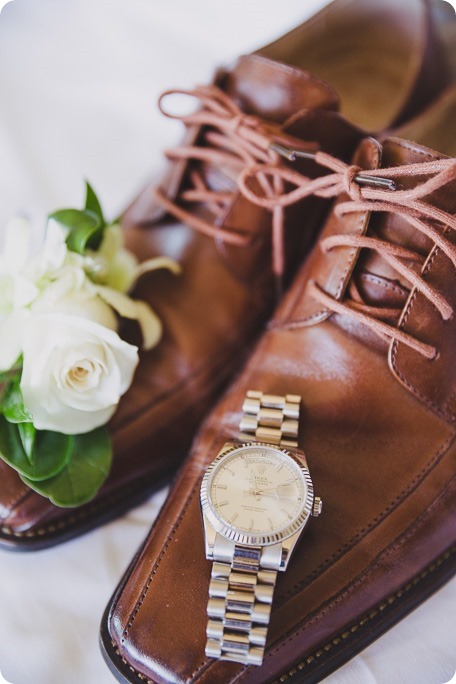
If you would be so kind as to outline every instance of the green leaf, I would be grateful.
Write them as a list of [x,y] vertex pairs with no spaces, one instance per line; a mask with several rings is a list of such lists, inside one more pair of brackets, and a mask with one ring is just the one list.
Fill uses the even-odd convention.
[[97,250],[101,243],[104,226],[97,214],[89,210],[63,209],[49,215],[49,219],[55,221],[69,230],[66,242],[69,249],[83,255],[87,247]]
[[101,206],[97,196],[90,184],[86,180],[86,194],[85,209],[95,214],[99,219],[103,227],[105,226],[105,222]]
[[33,419],[29,411],[25,408],[22,394],[19,383],[20,382],[17,377],[7,388],[2,400],[2,413],[9,422],[14,423],[29,423],[33,421]]
[[24,451],[27,457],[32,465],[34,464],[34,454],[33,452],[36,436],[37,431],[32,422],[24,422],[18,424],[18,428],[19,434]]
[[19,426],[8,422],[5,418],[0,416],[0,456],[22,476],[31,481],[50,480],[48,479],[55,476],[66,466],[70,459],[73,451],[74,437],[50,431],[37,431],[30,460],[26,454],[19,431]]
[[20,373],[18,373],[15,369],[14,371],[10,370],[8,371],[0,372],[0,383],[4,384],[13,381],[18,377],[20,378]]
[[22,354],[14,364],[9,370],[0,372],[0,383],[12,382],[20,379],[21,374],[22,370]]
[[45,481],[33,482],[22,476],[25,483],[37,492],[49,498],[53,504],[62,507],[73,507],[81,505],[91,500],[105,481],[110,469],[112,458],[112,449],[108,431],[104,428],[99,428],[89,433],[75,436],[74,448],[71,459],[65,468],[56,476]]

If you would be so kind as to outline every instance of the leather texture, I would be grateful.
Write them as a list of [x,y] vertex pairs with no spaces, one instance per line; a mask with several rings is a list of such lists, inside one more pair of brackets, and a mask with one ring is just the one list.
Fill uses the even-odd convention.
[[[348,199],[346,195],[337,200],[317,242],[240,376],[208,417],[156,523],[113,598],[102,625],[105,656],[121,681],[223,683],[314,682],[355,652],[351,638],[356,634],[366,646],[380,630],[381,616],[394,603],[400,616],[410,610],[409,592],[417,591],[416,603],[428,594],[427,582],[443,563],[455,570],[456,528],[456,381],[454,355],[456,336],[456,270],[448,255],[399,213],[359,211],[341,216],[337,209]],[[259,668],[208,659],[204,655],[207,601],[211,564],[206,558],[198,492],[204,471],[226,440],[236,438],[243,397],[249,388],[275,394],[291,393],[303,396],[299,445],[306,454],[316,494],[323,499],[323,515],[309,522],[285,574],[279,572],[264,664]],[[394,167],[456,157],[456,88],[448,92],[427,114],[392,135],[365,139],[358,148],[352,163],[364,169]],[[415,268],[426,284],[434,285],[454,311],[444,323],[427,298],[374,251],[347,246],[328,251],[321,249],[324,238],[357,233],[418,252],[421,258]],[[436,347],[435,359],[427,358],[403,342],[378,335],[356,318],[314,304],[311,285],[315,281],[340,302],[346,301],[353,282],[365,304],[399,311],[391,320],[392,326]],[[456,183],[454,179],[425,197],[424,202],[453,216],[456,212]],[[455,230],[434,224],[449,246],[456,244]],[[416,142],[423,131],[438,144],[436,152]],[[406,174],[396,179],[399,188],[415,187],[418,181]],[[333,663],[317,669],[334,656]]]
[[[126,245],[142,260],[162,254],[178,259],[183,269],[180,278],[158,271],[142,279],[135,294],[149,302],[164,322],[164,335],[159,347],[141,356],[141,366],[111,425],[115,453],[114,466],[107,482],[94,501],[76,510],[59,509],[27,488],[5,463],[0,462],[0,544],[6,547],[39,548],[72,536],[122,511],[157,486],[176,469],[184,457],[199,424],[230,377],[235,373],[272,311],[274,300],[271,264],[271,213],[250,203],[236,189],[235,178],[210,164],[199,164],[199,170],[211,190],[232,192],[232,202],[222,221],[213,219],[217,228],[250,234],[249,246],[228,246],[223,240],[213,239],[172,218],[156,201],[149,186],[124,214]],[[233,68],[218,71],[214,83],[230,96],[246,114],[253,114],[279,132],[283,140],[313,142],[323,150],[348,160],[362,134],[360,126],[368,127],[372,122],[359,111],[356,126],[338,114],[337,74],[330,85],[323,81],[316,66],[316,75],[305,69],[304,57],[327,42],[323,63],[328,63],[334,26],[361,35],[372,23],[369,17],[373,15],[380,28],[375,33],[375,48],[387,54],[391,43],[386,27],[392,28],[402,47],[410,68],[404,69],[400,80],[391,77],[391,63],[382,62],[389,73],[380,81],[382,102],[397,102],[394,112],[390,105],[376,124],[382,128],[418,109],[441,89],[448,79],[440,42],[436,39],[429,2],[413,0],[407,12],[390,2],[337,0],[328,9],[285,39],[238,61]],[[310,246],[329,203],[311,198],[287,209],[285,216],[287,283]],[[160,187],[163,194],[177,204],[189,181],[189,162],[172,161]],[[373,79],[365,64],[365,40],[360,41],[358,60],[351,50],[343,74],[351,73],[359,88]],[[203,131],[194,125],[187,130],[186,144],[202,144]],[[297,167],[305,174],[316,175],[319,171],[308,161]],[[202,204],[193,207],[194,214],[207,219],[207,207]],[[138,341],[136,329],[125,332],[130,340]],[[351,95],[341,84],[342,104]],[[397,364],[408,365],[398,349]],[[336,58],[342,69],[343,54]]]

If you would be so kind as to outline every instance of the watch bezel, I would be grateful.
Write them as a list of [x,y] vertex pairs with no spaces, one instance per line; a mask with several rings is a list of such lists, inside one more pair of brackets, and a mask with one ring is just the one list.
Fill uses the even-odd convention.
[[[208,467],[203,478],[200,491],[200,498],[202,511],[216,532],[225,538],[237,543],[248,546],[269,546],[279,543],[295,534],[305,526],[312,513],[314,497],[313,483],[307,466],[290,450],[279,446],[264,442],[242,442],[223,448],[221,451]],[[306,484],[306,495],[300,514],[285,528],[279,532],[268,534],[250,534],[244,531],[236,530],[235,526],[225,523],[215,512],[209,497],[209,487],[213,473],[220,463],[231,454],[247,447],[266,447],[276,451],[290,458],[298,465]]]

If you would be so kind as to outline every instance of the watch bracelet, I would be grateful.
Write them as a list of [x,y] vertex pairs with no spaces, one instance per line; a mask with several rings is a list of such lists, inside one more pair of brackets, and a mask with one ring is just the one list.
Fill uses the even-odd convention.
[[231,564],[218,559],[215,552],[209,591],[206,656],[238,662],[248,665],[261,665],[263,660],[274,590],[278,571],[261,568],[262,547],[253,547],[249,548],[235,545]]
[[301,397],[297,395],[274,395],[250,390],[246,394],[242,407],[244,414],[240,422],[240,439],[260,441],[283,447],[298,448],[298,440],[299,420]]
[[[214,547],[214,559],[209,590],[206,656],[251,665],[262,665],[272,604],[278,569],[271,569],[271,563],[267,562],[267,568],[262,567],[263,547],[247,547],[235,545],[228,558],[226,548],[220,554]],[[297,440],[301,397],[297,395],[274,395],[248,390],[243,405],[244,414],[240,423],[240,440],[265,442],[282,447],[298,448]]]

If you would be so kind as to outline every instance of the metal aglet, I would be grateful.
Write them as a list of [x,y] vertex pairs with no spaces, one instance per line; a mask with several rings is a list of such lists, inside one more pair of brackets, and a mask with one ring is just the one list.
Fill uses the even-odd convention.
[[358,174],[354,179],[359,185],[363,185],[367,186],[376,187],[393,191],[397,189],[396,183],[391,179],[383,177],[372,176],[367,174]]
[[287,147],[276,142],[272,142],[269,146],[269,149],[277,153],[281,156],[285,158],[290,161],[295,161],[299,158],[301,158],[313,160],[315,157],[315,152],[308,151],[295,149]]
[[[315,152],[290,148],[281,144],[273,141],[269,146],[269,149],[277,153],[289,161],[294,161],[301,159],[315,160],[316,156]],[[356,183],[363,186],[367,186],[395,191],[397,187],[396,183],[391,179],[384,177],[370,175],[366,173],[356,175],[354,179]]]

